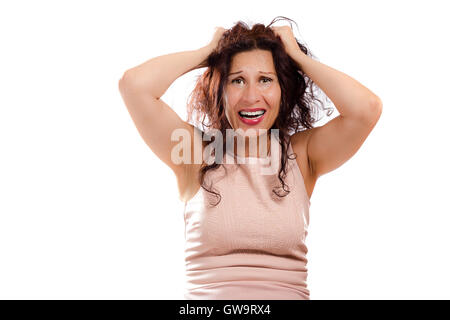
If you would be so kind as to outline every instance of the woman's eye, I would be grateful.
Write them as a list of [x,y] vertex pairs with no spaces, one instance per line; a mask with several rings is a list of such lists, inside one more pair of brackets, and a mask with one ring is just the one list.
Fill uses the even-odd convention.
[[[261,78],[261,80],[268,80],[263,82],[265,83],[270,82],[273,80],[270,78]],[[238,78],[236,79],[235,79],[231,81],[232,83],[236,81],[241,81],[244,79]]]

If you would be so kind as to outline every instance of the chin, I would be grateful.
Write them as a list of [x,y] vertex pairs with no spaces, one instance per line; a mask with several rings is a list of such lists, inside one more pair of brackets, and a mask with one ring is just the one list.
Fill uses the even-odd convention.
[[260,136],[268,132],[270,128],[264,125],[257,125],[249,127],[250,126],[243,126],[241,125],[237,127],[239,128],[237,129],[244,131],[244,135],[248,137],[253,136]]

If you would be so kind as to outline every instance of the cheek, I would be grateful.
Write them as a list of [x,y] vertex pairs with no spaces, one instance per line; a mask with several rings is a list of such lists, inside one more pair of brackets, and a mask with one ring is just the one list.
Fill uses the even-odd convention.
[[272,107],[278,106],[281,100],[281,92],[279,88],[271,88],[271,90],[269,90],[265,93],[265,97]]
[[280,105],[281,101],[280,97],[276,95],[275,95],[271,97],[266,98],[269,100],[266,101],[270,104],[271,108],[276,117],[278,114],[280,109]]

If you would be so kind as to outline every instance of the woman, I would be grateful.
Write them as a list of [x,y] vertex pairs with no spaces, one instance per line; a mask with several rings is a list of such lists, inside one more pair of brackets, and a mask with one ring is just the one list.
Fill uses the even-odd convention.
[[[175,53],[154,58],[125,72],[119,83],[119,89],[131,116],[141,136],[156,155],[172,169],[177,178],[180,198],[185,204],[186,248],[186,299],[309,299],[310,293],[307,287],[307,249],[305,242],[309,220],[310,200],[317,178],[339,167],[356,153],[379,119],[382,108],[381,100],[375,94],[352,78],[311,58],[309,50],[297,41],[290,26],[271,26],[278,17],[267,26],[256,24],[250,29],[245,23],[239,22],[229,30],[218,27],[210,44],[197,50]],[[188,105],[188,121],[183,120],[160,98],[174,81],[183,74],[200,67],[207,67],[191,95]],[[314,92],[314,85],[319,86],[333,102],[341,114],[321,127],[313,127]],[[275,160],[276,170],[262,175],[261,170]],[[174,137],[180,130],[183,134],[183,149]],[[203,124],[203,132],[189,122],[194,118]],[[235,138],[244,140],[243,144],[234,145]],[[239,133],[231,137],[226,135],[230,130]],[[209,149],[213,134],[214,148]],[[182,155],[183,162],[176,155]]]

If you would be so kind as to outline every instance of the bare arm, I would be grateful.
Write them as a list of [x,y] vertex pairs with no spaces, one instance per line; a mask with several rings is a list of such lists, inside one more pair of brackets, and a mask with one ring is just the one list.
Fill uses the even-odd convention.
[[322,126],[313,128],[308,136],[307,151],[312,171],[318,177],[336,169],[351,158],[360,148],[374,127],[381,115],[382,105],[381,99],[367,88],[346,74],[310,58],[298,49],[296,60],[307,74],[333,101],[340,115]]
[[119,82],[119,88],[132,85],[137,90],[142,90],[158,100],[167,90],[174,81],[181,76],[191,71],[204,66],[205,60],[212,51],[209,45],[199,49],[167,54],[153,58],[137,66],[126,71]]
[[119,82],[119,89],[126,106],[142,138],[155,154],[159,158],[174,171],[177,176],[185,172],[186,167],[185,163],[175,164],[171,158],[171,151],[180,141],[171,141],[171,134],[177,129],[187,129],[191,134],[191,142],[193,142],[194,134],[194,126],[184,121],[160,98],[177,78],[186,73],[197,68],[202,67],[211,50],[209,45],[199,49],[169,54],[153,58],[125,72]]
[[[287,52],[313,82],[319,86],[333,102],[338,110],[340,115],[322,126],[310,129],[306,135],[306,144],[308,160],[312,174],[318,177],[339,167],[349,159],[357,152],[372,130],[380,117],[382,110],[382,103],[380,98],[356,80],[344,73],[311,58],[301,51],[293,34],[292,29],[288,26],[274,27],[276,33],[280,36]],[[297,132],[298,136],[303,135]]]

